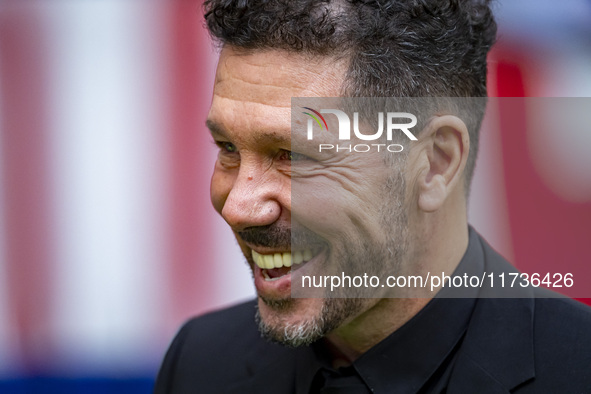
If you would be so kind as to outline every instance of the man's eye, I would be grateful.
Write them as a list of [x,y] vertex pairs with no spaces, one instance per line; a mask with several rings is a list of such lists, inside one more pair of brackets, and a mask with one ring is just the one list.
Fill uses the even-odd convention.
[[308,160],[310,159],[305,155],[290,151],[285,151],[282,156],[285,160],[293,161],[297,161]]
[[220,141],[216,141],[216,144],[219,148],[228,153],[233,153],[237,152],[237,149],[235,145],[229,142]]

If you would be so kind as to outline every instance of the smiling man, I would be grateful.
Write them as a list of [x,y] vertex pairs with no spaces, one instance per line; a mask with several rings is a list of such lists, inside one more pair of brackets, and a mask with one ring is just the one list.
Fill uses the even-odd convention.
[[[212,103],[206,124],[220,150],[211,181],[212,204],[232,229],[253,273],[258,300],[191,320],[181,329],[163,362],[155,393],[370,393],[565,392],[584,392],[591,384],[584,370],[591,360],[591,313],[575,302],[562,299],[537,299],[538,291],[529,287],[496,290],[491,282],[488,286],[467,285],[454,292],[428,276],[433,273],[454,278],[477,278],[515,272],[467,223],[467,202],[486,97],[486,55],[494,40],[496,27],[487,1],[451,0],[409,0],[387,1],[324,0],[289,1],[207,0],[204,5],[208,29],[221,46]],[[381,125],[412,110],[420,112],[415,141],[406,132],[388,136],[380,152],[362,152],[373,125],[370,116],[359,115],[363,129],[345,143],[335,140],[335,105],[344,113],[354,106],[363,113],[380,107],[350,100],[361,97],[449,97],[423,106],[400,99],[394,102],[404,110],[382,117]],[[412,286],[367,285],[367,277],[383,282],[390,275],[414,281]],[[468,113],[443,109],[460,107],[451,97],[472,98]],[[365,275],[364,286],[327,286]],[[317,150],[319,141],[340,149]],[[310,286],[314,278],[324,279],[324,286]],[[390,141],[402,148],[391,151],[385,148]],[[415,284],[422,277],[428,286]],[[316,142],[302,137],[314,134]]]

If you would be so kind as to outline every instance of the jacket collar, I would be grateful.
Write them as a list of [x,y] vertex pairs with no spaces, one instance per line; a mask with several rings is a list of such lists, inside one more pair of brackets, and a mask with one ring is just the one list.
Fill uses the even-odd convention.
[[302,365],[302,360],[314,360],[313,350],[309,347],[304,347],[295,349],[269,343],[264,340],[264,346],[255,346],[251,352],[246,357],[249,378],[232,384],[225,388],[222,392],[228,394],[259,393],[269,392],[282,393],[294,393],[296,389],[296,383],[298,367]]
[[[523,383],[535,377],[533,333],[534,303],[534,294],[531,288],[514,287],[501,293],[499,283],[496,287],[482,289],[464,340],[449,386],[449,393],[477,392],[482,393],[506,393]],[[479,236],[485,259],[485,272],[494,274],[496,278],[502,273],[517,272],[519,272],[501,257],[483,240]]]
[[[500,286],[490,288],[482,288],[466,332],[448,387],[448,393],[478,392],[484,394],[506,393],[535,376],[533,336],[534,297],[532,288],[513,287],[508,291],[499,292]],[[249,378],[226,388],[226,394],[235,394],[247,392],[295,392],[298,367],[302,367],[302,360],[314,360],[313,351],[310,347],[293,349],[266,343],[265,346],[256,346],[248,356]],[[477,236],[484,254],[484,273],[493,273],[497,279],[500,273],[519,272],[501,257],[481,238]],[[269,381],[273,381],[273,387],[269,386]]]

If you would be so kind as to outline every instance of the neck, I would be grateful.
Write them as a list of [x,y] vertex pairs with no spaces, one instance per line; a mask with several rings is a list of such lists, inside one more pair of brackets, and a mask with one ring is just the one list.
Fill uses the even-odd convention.
[[343,359],[350,363],[398,329],[420,311],[431,299],[425,298],[386,298],[378,300],[368,299],[368,303],[375,302],[373,306],[347,324],[341,326],[326,336],[326,344],[334,359]]
[[[435,294],[431,294],[427,297],[417,298],[396,298],[366,299],[367,306],[362,313],[338,328],[326,336],[327,346],[335,359],[344,359],[350,363],[394,332],[416,315],[432,298]],[[454,213],[446,214],[442,212],[426,214],[422,219],[421,231],[414,232],[420,235],[412,242],[415,246],[409,255],[412,265],[418,269],[414,274],[424,275],[428,270],[432,273],[451,275],[459,263],[467,248],[468,242],[468,235],[465,208]]]

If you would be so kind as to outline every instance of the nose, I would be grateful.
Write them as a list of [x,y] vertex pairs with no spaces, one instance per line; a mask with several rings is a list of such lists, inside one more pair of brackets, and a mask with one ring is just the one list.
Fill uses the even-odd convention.
[[240,231],[248,227],[269,225],[278,220],[284,208],[282,202],[289,198],[289,189],[282,186],[283,182],[277,174],[272,174],[270,170],[265,171],[258,168],[242,166],[232,185],[221,212],[222,216],[234,231]]

